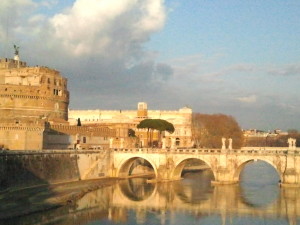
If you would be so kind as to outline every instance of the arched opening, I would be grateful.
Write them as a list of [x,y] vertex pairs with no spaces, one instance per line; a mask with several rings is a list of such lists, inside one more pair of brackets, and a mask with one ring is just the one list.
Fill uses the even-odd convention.
[[176,138],[176,146],[180,146],[180,139],[178,138]]
[[176,180],[176,179],[180,179],[185,177],[192,173],[203,172],[205,171],[211,173],[211,176],[214,180],[214,176],[212,171],[210,167],[207,163],[202,160],[194,158],[189,158],[180,162],[175,168],[172,175],[172,178]]
[[275,168],[272,164],[262,160],[250,160],[243,163],[238,169],[236,175],[238,178],[240,185],[240,190],[241,196],[244,202],[248,205],[254,207],[264,207],[270,204],[275,201],[278,197],[279,193],[279,188],[278,183],[280,180],[280,176]]
[[126,179],[119,182],[120,189],[123,195],[129,199],[133,201],[143,201],[147,199],[155,192],[156,184],[154,183],[147,183],[147,180],[143,178],[133,178],[131,179]]
[[153,165],[150,162],[143,158],[138,157],[135,157],[128,159],[120,168],[117,174],[118,177],[127,177],[125,178],[133,177],[137,177],[141,176],[146,177],[155,177],[157,176],[157,172]]
[[176,194],[182,201],[186,203],[197,204],[205,200],[209,199],[209,196],[212,191],[213,187],[211,185],[211,181],[215,179],[212,171],[209,165],[203,161],[199,159],[189,158],[191,159],[186,159],[179,163],[176,167],[174,171],[173,176],[174,177],[181,180],[173,183],[174,190]]

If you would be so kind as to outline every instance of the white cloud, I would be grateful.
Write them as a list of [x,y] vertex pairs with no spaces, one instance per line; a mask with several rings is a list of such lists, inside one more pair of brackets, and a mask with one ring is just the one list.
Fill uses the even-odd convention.
[[55,15],[50,21],[53,28],[54,34],[53,38],[57,39],[62,42],[64,48],[71,53],[79,56],[91,54],[94,55],[113,55],[113,57],[124,57],[124,55],[134,53],[139,50],[141,44],[148,40],[150,35],[163,27],[165,20],[165,9],[162,0],[98,0],[77,0],[72,7],[66,12]]
[[4,39],[7,32],[11,33],[14,28],[19,26],[22,24],[26,23],[26,17],[31,13],[34,8],[36,8],[36,3],[35,3],[31,0],[1,0],[0,3],[0,41]]
[[257,100],[257,96],[255,95],[249,95],[251,96],[241,97],[237,98],[237,100],[243,103],[255,103]]

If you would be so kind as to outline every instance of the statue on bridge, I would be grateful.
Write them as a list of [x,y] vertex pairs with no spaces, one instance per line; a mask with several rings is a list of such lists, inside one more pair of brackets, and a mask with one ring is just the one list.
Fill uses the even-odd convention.
[[230,138],[228,139],[229,143],[228,149],[231,150],[232,150],[232,138]]
[[225,150],[226,148],[226,138],[223,137],[222,140],[222,150]]
[[[226,141],[227,139],[223,137],[222,140],[222,148],[220,149],[225,150],[226,150]],[[232,150],[232,138],[229,138],[228,141],[228,150]]]
[[289,144],[288,148],[289,146],[289,150],[296,150],[296,139],[292,138],[288,138],[287,144],[288,143]]

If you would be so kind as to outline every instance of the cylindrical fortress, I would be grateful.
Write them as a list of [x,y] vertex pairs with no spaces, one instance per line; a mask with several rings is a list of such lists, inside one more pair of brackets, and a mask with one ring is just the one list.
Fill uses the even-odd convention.
[[16,60],[3,58],[5,59],[0,59],[0,118],[35,118],[44,119],[50,121],[54,119],[61,119],[66,121],[68,117],[69,93],[67,89],[67,79],[61,76],[58,71],[45,67],[27,67],[26,63]]

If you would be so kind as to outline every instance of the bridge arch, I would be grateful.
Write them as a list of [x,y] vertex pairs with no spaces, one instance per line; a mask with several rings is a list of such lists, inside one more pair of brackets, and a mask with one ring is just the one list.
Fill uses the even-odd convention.
[[271,166],[276,172],[280,179],[282,180],[282,175],[278,170],[276,166],[271,160],[264,158],[250,158],[243,160],[238,166],[234,173],[233,177],[234,181],[238,181],[239,182],[241,172],[242,172],[245,167],[248,163],[253,162],[259,160],[264,162]]
[[181,178],[181,175],[184,168],[190,159],[191,160],[199,160],[200,162],[204,162],[212,171],[215,179],[215,177],[216,177],[211,165],[210,164],[207,160],[201,158],[193,157],[187,157],[177,162],[175,165],[171,175],[171,178],[175,180]]
[[145,158],[147,157],[134,156],[126,159],[125,159],[122,161],[117,169],[116,176],[119,177],[127,177],[129,175],[130,169],[134,163],[137,159],[141,159],[144,160],[150,164],[154,172],[156,178],[158,177],[158,173],[157,168],[153,162],[152,161],[152,160]]

